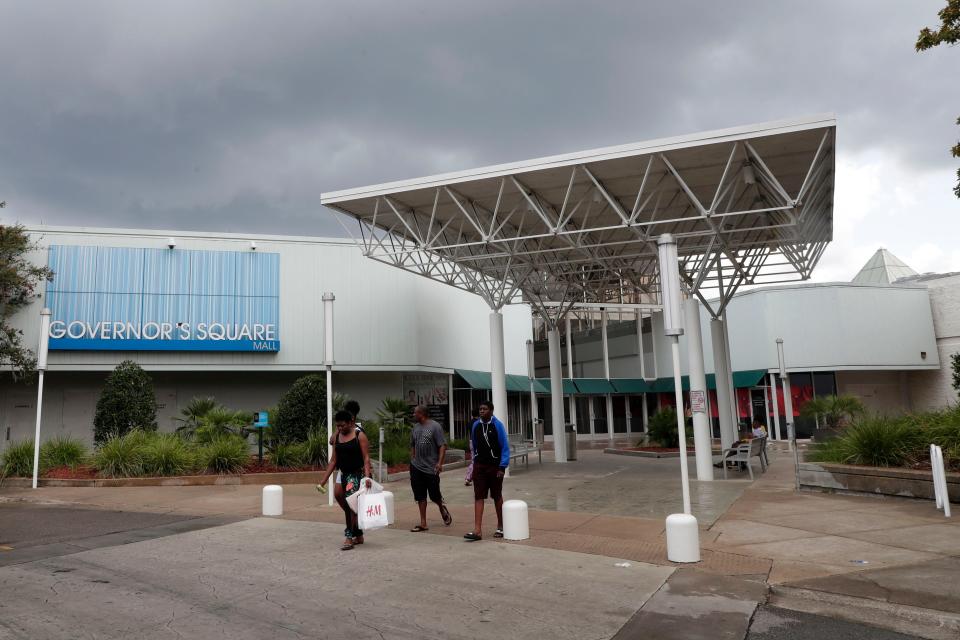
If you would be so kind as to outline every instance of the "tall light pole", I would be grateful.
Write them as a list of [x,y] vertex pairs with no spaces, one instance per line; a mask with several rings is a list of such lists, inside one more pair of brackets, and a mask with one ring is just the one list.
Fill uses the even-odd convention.
[[784,342],[782,338],[777,338],[776,340],[778,355],[778,364],[781,380],[784,398],[784,408],[789,442],[789,446],[793,449],[795,460],[795,482],[796,488],[799,492],[799,454],[796,441],[796,433],[793,413],[791,388],[788,376],[785,369],[784,346]]
[[43,391],[45,371],[47,367],[48,353],[49,331],[51,312],[49,308],[43,308],[41,312],[41,326],[38,351],[37,367],[38,371],[38,394],[36,414],[36,427],[35,432],[32,489],[38,488],[39,455],[40,451],[40,437]]
[[[332,369],[334,362],[334,341],[333,308],[335,297],[333,293],[327,292],[322,295],[324,314],[324,363],[326,370],[327,425],[328,457],[328,465],[332,458],[333,448],[332,442],[333,428],[333,401],[332,378]],[[328,491],[328,505],[332,506],[334,502],[334,491]]]
[[671,234],[662,234],[658,239],[660,286],[664,320],[664,333],[670,339],[671,347],[679,441],[683,513],[669,515],[666,520],[667,554],[671,562],[696,562],[700,561],[699,534],[697,520],[691,513],[681,375],[680,369],[679,336],[683,334],[683,316],[681,310],[681,294],[676,241]]

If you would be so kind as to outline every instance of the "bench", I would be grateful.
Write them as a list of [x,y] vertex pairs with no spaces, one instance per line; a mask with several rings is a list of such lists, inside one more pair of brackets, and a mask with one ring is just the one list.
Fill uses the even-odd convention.
[[740,463],[745,464],[750,476],[751,481],[754,479],[751,464],[752,457],[756,457],[760,460],[761,472],[766,471],[766,437],[761,438],[755,438],[748,442],[739,444],[725,450],[721,454],[721,461],[724,473],[724,479],[727,479],[727,462]]
[[523,458],[527,467],[529,466],[529,455],[535,452],[538,454],[538,463],[542,464],[542,451],[541,446],[527,441],[521,433],[508,434],[508,442],[510,449],[510,460]]

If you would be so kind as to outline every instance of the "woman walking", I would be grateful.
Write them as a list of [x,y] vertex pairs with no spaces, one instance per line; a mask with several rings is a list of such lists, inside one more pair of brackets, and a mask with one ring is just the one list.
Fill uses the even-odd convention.
[[363,533],[358,526],[358,515],[350,508],[347,498],[358,491],[365,477],[368,489],[372,484],[370,479],[371,471],[368,440],[364,433],[356,429],[354,416],[348,411],[340,410],[335,415],[336,432],[333,453],[320,484],[325,485],[335,469],[341,473],[341,482],[335,485],[334,496],[345,515],[345,540],[341,548],[344,551],[353,549],[356,544],[363,544]]

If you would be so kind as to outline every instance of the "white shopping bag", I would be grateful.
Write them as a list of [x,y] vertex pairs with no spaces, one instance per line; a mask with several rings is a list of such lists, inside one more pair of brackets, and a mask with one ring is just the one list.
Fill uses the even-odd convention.
[[359,528],[365,531],[387,527],[388,525],[388,515],[387,511],[386,498],[382,493],[374,493],[366,492],[358,500],[359,509],[358,514],[358,524]]
[[[360,489],[351,495],[346,499],[350,507],[355,513],[359,513],[358,502],[360,495],[381,493],[383,489],[382,485],[369,478],[362,478],[360,485]],[[367,483],[368,479],[371,483],[371,487],[367,489]]]

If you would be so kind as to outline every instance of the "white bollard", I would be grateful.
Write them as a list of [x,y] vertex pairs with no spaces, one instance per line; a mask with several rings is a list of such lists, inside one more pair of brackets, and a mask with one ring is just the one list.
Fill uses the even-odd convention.
[[382,494],[384,496],[385,500],[388,524],[393,524],[395,520],[394,515],[394,496],[392,492],[388,491],[383,491]]
[[680,563],[700,562],[699,532],[697,520],[694,516],[687,514],[671,514],[666,519],[666,532],[668,561]]
[[283,490],[281,486],[277,485],[266,485],[262,491],[262,516],[281,516],[283,513]]
[[503,527],[504,538],[508,540],[524,540],[529,538],[528,506],[524,501],[518,500],[508,500],[502,504],[504,529]]

